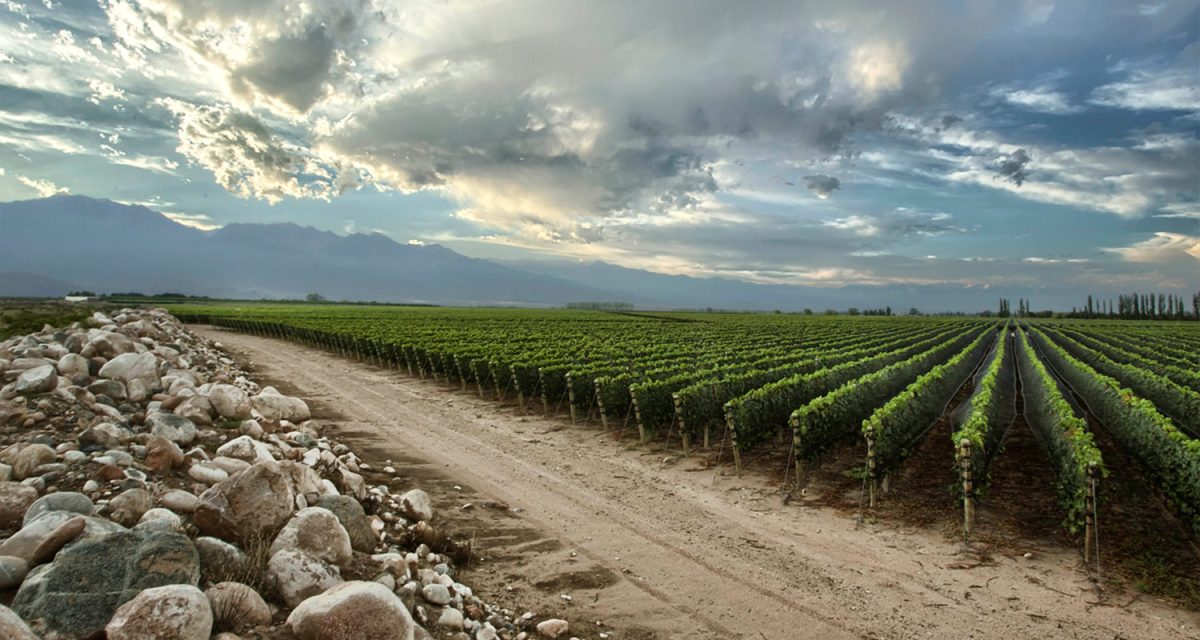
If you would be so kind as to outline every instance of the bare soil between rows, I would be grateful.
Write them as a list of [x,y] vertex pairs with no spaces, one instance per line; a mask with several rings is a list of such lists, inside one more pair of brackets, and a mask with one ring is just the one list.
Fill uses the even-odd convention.
[[[473,542],[472,562],[463,579],[486,599],[518,611],[563,617],[572,622],[572,636],[596,639],[602,631],[614,639],[735,638],[1195,638],[1200,627],[1200,615],[1148,593],[1131,599],[1118,584],[1097,595],[1072,546],[1015,538],[985,562],[940,528],[875,518],[859,523],[856,510],[807,504],[803,499],[784,504],[778,487],[786,456],[764,453],[739,478],[726,454],[718,467],[712,449],[683,457],[679,451],[639,447],[590,426],[571,426],[569,420],[530,416],[459,390],[284,341],[195,326],[193,331],[222,343],[262,381],[308,400],[316,417],[378,470],[390,463],[403,474],[394,484],[420,486],[434,498],[438,529]],[[842,453],[847,468],[853,452]]]

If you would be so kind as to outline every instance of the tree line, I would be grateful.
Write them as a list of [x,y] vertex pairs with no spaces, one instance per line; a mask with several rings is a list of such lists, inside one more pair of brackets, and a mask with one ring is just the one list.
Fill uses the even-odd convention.
[[[1116,299],[1100,299],[1088,294],[1085,306],[1072,308],[1070,312],[1033,311],[1028,300],[1023,298],[1018,300],[1018,310],[1013,314],[1009,299],[1000,299],[996,317],[1060,317],[1094,319],[1163,320],[1200,320],[1200,291],[1191,295],[1190,306],[1184,296],[1171,293],[1151,292],[1141,293],[1119,294]],[[990,311],[980,315],[993,315]]]

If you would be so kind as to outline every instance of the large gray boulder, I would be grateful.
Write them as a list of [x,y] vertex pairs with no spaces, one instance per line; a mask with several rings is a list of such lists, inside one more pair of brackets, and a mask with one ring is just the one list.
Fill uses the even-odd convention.
[[199,560],[195,548],[185,534],[160,531],[123,532],[81,540],[61,551],[54,562],[31,573],[22,585],[13,603],[13,609],[37,631],[47,636],[54,634],[65,639],[87,638],[101,633],[119,607],[146,589],[174,584],[195,585],[199,578]]
[[182,416],[171,413],[156,411],[146,416],[145,423],[150,429],[151,434],[181,445],[188,445],[194,441],[197,431],[195,424],[190,420]]
[[62,491],[48,494],[34,501],[25,512],[22,522],[22,526],[26,526],[47,513],[56,511],[74,513],[79,515],[90,516],[94,513],[94,504],[88,496],[78,492]]
[[278,462],[272,460],[258,463],[216,484],[202,493],[192,519],[203,533],[228,540],[242,542],[258,537],[272,535],[285,525],[296,507],[297,495],[311,496],[314,503],[321,491],[320,478],[312,469],[290,461]]
[[136,344],[130,337],[118,333],[103,331],[96,331],[84,347],[90,353],[110,359],[115,358],[121,355],[134,353],[137,349]]
[[108,640],[208,640],[214,622],[212,609],[206,594],[194,586],[174,584],[144,590],[119,608],[105,628]]
[[289,607],[295,608],[307,599],[322,593],[342,582],[338,568],[332,564],[313,557],[297,549],[285,549],[273,554],[268,562],[266,578]]
[[146,399],[152,391],[161,385],[158,370],[158,362],[153,353],[146,352],[140,354],[128,353],[120,355],[105,363],[98,373],[100,377],[119,381],[125,385],[126,391],[130,400],[140,402]]
[[89,363],[87,359],[75,353],[68,353],[60,358],[56,366],[58,373],[62,376],[75,381],[82,381],[87,379],[89,375]]
[[27,394],[48,393],[58,387],[58,374],[54,365],[44,364],[39,366],[25,370],[15,381],[13,389],[17,394]]
[[362,506],[357,500],[349,496],[337,495],[327,495],[321,497],[315,506],[327,509],[333,513],[347,533],[350,539],[352,548],[363,553],[372,553],[378,543],[378,539]]
[[352,581],[341,584],[306,600],[294,609],[287,619],[287,624],[299,640],[356,640],[362,638],[377,640],[413,640],[415,624],[407,608],[387,587],[375,582]]
[[244,434],[227,442],[216,450],[217,456],[225,456],[254,464],[259,462],[270,461],[274,459],[268,446]]
[[251,399],[252,408],[266,419],[275,421],[280,420],[286,420],[297,423],[311,418],[309,407],[302,399],[281,394],[272,387],[267,387]]
[[214,410],[223,418],[241,420],[249,418],[251,413],[251,405],[250,398],[241,388],[228,384],[214,384],[209,392],[208,397]]
[[275,538],[270,549],[271,556],[285,549],[296,549],[320,560],[342,567],[348,565],[353,556],[351,544],[348,534],[331,511],[318,507],[309,507],[296,512]]

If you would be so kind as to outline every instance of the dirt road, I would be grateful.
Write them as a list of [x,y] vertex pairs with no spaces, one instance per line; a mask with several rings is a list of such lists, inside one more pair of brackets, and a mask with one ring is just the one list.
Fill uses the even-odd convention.
[[1099,595],[1078,564],[1078,553],[1057,545],[1030,543],[1004,554],[980,555],[934,532],[870,523],[857,528],[854,518],[832,510],[783,505],[772,482],[751,472],[737,478],[728,467],[707,470],[695,459],[628,446],[605,433],[539,417],[523,417],[476,396],[283,341],[193,326],[199,334],[221,342],[264,380],[310,400],[316,416],[333,425],[335,436],[366,452],[366,459],[379,467],[389,459],[436,498],[439,526],[474,534],[482,556],[467,580],[480,592],[517,610],[568,617],[574,636],[653,639],[932,638],[1196,638],[1200,617],[1132,593]]

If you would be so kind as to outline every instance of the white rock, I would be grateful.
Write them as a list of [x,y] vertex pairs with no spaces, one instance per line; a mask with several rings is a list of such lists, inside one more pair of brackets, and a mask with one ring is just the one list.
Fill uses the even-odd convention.
[[161,437],[181,445],[188,445],[195,439],[197,431],[194,423],[184,417],[173,414],[157,411],[148,413],[145,420],[146,424],[150,429],[151,434]]
[[569,631],[569,623],[561,619],[549,619],[538,623],[536,629],[539,634],[551,639],[556,639],[566,635]]
[[249,462],[225,456],[217,456],[208,463],[225,471],[227,474],[232,475],[248,468],[252,465]]
[[405,516],[412,520],[421,521],[427,521],[432,519],[433,513],[431,501],[427,493],[419,489],[413,489],[401,496],[400,503],[401,510]]
[[210,463],[198,463],[191,465],[188,469],[188,476],[200,482],[210,485],[216,484],[228,478],[229,474],[224,470]]
[[177,514],[170,510],[165,508],[152,508],[144,513],[134,528],[139,530],[148,529],[170,531],[182,531],[182,520]]
[[213,616],[209,601],[203,592],[191,585],[168,585],[144,590],[117,610],[105,629],[108,640],[159,640],[169,638],[176,640],[208,640],[213,624]]
[[338,569],[333,565],[317,559],[297,549],[284,549],[271,556],[266,573],[267,579],[273,584],[288,607],[295,608],[308,599],[321,594],[342,582]]
[[168,491],[158,497],[158,504],[176,513],[191,513],[195,510],[199,503],[199,498],[193,494],[183,490],[176,489]]
[[369,638],[373,640],[414,640],[415,625],[409,612],[401,600],[384,586],[374,582],[353,581],[339,585],[318,596],[306,600],[288,616],[287,624],[299,640],[355,640]]
[[460,610],[451,607],[447,607],[442,609],[436,623],[437,626],[448,630],[461,631],[464,627],[464,615]]
[[114,358],[106,363],[99,371],[99,377],[120,381],[125,384],[130,400],[137,402],[144,400],[149,392],[160,385],[157,360],[152,353],[125,353]]
[[319,560],[339,566],[347,566],[352,558],[351,542],[348,534],[333,512],[320,507],[309,507],[296,512],[275,538],[270,549],[271,556],[285,549],[299,550]]
[[213,407],[220,416],[227,419],[245,419],[249,417],[251,412],[251,404],[249,396],[241,389],[235,386],[227,384],[214,384],[208,394],[209,399]]
[[451,596],[447,587],[441,584],[427,584],[422,589],[422,597],[428,602],[435,605],[442,606],[448,605],[451,600]]
[[24,371],[16,380],[13,388],[16,393],[25,394],[47,393],[54,390],[58,385],[59,380],[55,366],[48,364],[44,364]]
[[302,399],[283,395],[271,387],[267,387],[258,395],[251,398],[252,409],[268,420],[286,420],[297,422],[310,419],[310,412],[308,406]]
[[87,359],[77,354],[70,353],[61,357],[56,366],[58,373],[63,376],[73,380],[85,378],[89,375],[89,363]]
[[268,446],[248,435],[244,435],[233,439],[219,447],[216,452],[218,456],[225,456],[253,463],[272,460],[273,457]]

